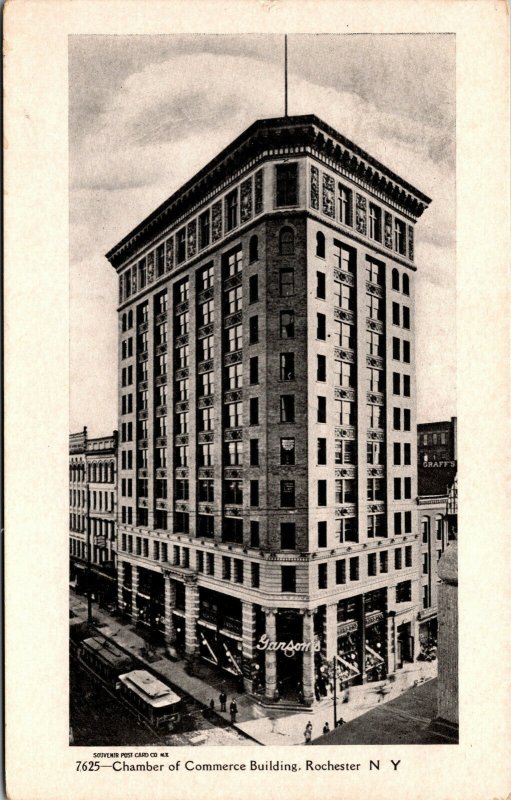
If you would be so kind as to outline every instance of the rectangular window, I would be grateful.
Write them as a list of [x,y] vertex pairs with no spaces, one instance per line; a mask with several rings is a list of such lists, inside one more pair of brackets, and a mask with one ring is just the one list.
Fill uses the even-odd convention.
[[399,373],[393,373],[393,394],[398,395],[400,395],[401,391],[401,377]]
[[242,251],[241,247],[239,247],[222,257],[224,278],[232,277],[240,272],[242,268]]
[[280,296],[290,296],[294,295],[294,269],[290,268],[285,269],[280,269],[280,275],[279,273],[280,283]]
[[292,206],[297,204],[298,200],[298,163],[276,164],[275,171],[276,186],[275,201],[276,207]]
[[335,375],[334,384],[346,388],[351,388],[354,384],[354,365],[348,362],[335,360],[334,365],[334,373]]
[[405,340],[403,342],[403,361],[406,363],[410,363],[410,342]]
[[380,567],[380,572],[383,573],[387,573],[388,571],[388,551],[382,551],[379,553]]
[[400,306],[398,303],[394,302],[392,304],[392,323],[399,326],[400,324]]
[[352,191],[340,184],[338,185],[339,197],[339,218],[341,223],[350,226],[352,225]]
[[237,325],[227,329],[226,336],[227,334],[227,352],[235,352],[242,349],[243,338],[242,333],[242,325]]
[[403,311],[403,322],[402,324],[404,329],[410,329],[410,310],[407,306],[403,306],[402,313]]
[[327,547],[327,521],[318,521],[318,547],[321,548]]
[[317,322],[316,335],[317,339],[322,340],[326,340],[326,316],[321,313],[317,313]]
[[346,563],[345,559],[341,559],[336,561],[336,584],[346,584]]
[[256,548],[260,546],[260,531],[259,522],[251,520],[250,525],[250,546]]
[[317,381],[322,382],[326,382],[326,356],[318,354],[317,357]]
[[259,480],[250,480],[250,507],[259,507]]
[[404,532],[408,534],[412,532],[412,512],[410,511],[406,511],[404,515],[405,523],[404,528]]
[[328,575],[327,564],[323,563],[318,565],[318,589],[327,589]]
[[225,580],[231,580],[231,558],[224,556],[222,558],[222,578]]
[[258,283],[258,274],[250,276],[249,281],[249,303],[253,303],[257,302],[259,298]]
[[281,438],[280,455],[280,465],[295,465],[295,438]]
[[405,477],[404,480],[404,498],[407,499],[411,499],[411,477]]
[[176,255],[177,263],[181,263],[185,261],[186,257],[186,231],[183,227],[176,235],[176,246],[177,250]]
[[406,397],[410,397],[411,386],[410,381],[410,376],[408,375],[403,375],[403,395]]
[[281,589],[283,593],[292,593],[296,592],[296,568],[292,566],[281,566]]
[[295,523],[284,522],[280,524],[281,542],[281,549],[286,550],[294,550],[296,547],[296,528]]
[[281,412],[280,416],[281,422],[286,423],[294,423],[295,419],[295,399],[294,395],[281,395],[280,400],[280,408]]
[[294,353],[280,353],[280,380],[285,381],[295,380],[295,362]]
[[412,567],[412,546],[408,544],[405,548],[405,566],[408,567]]
[[393,359],[398,360],[400,360],[400,348],[401,342],[399,338],[393,336],[392,341]]
[[368,576],[377,576],[377,563],[376,554],[373,553],[368,555]]
[[291,480],[281,480],[280,485],[280,508],[295,508],[295,481]]
[[401,498],[401,478],[394,478],[394,499],[396,500],[400,500]]
[[206,554],[207,566],[207,573],[212,576],[214,576],[215,572],[215,570],[214,553],[208,553]]
[[250,465],[255,466],[259,465],[259,439],[250,439]]
[[405,240],[406,232],[406,226],[404,222],[396,218],[394,221],[395,228],[394,229],[394,242],[395,250],[399,253],[404,255],[406,252],[406,244]]
[[394,552],[394,566],[396,570],[398,570],[402,569],[402,552],[401,548],[396,548]]
[[403,427],[404,431],[410,431],[411,429],[411,413],[409,409],[404,409],[403,412]]
[[401,444],[399,443],[394,443],[393,448],[393,461],[394,465],[400,465],[401,463]]
[[381,208],[371,203],[369,205],[369,236],[373,239],[379,242],[381,241],[381,217],[382,215]]
[[398,583],[396,587],[396,603],[409,603],[412,598],[412,581],[403,581],[402,583]]
[[242,364],[239,363],[234,365],[230,365],[227,369],[227,389],[231,390],[241,388],[243,380],[243,371]]
[[202,479],[198,481],[198,498],[200,502],[214,502],[214,481],[209,479]]
[[384,271],[384,266],[382,263],[375,261],[368,257],[366,257],[366,280],[373,284],[379,285],[383,285]]
[[249,425],[259,425],[259,402],[258,398],[250,398],[249,403]]
[[280,338],[294,338],[294,311],[290,310],[286,311],[280,311]]
[[253,588],[259,588],[260,584],[260,567],[258,563],[252,562],[251,565],[251,584]]
[[258,374],[258,357],[256,356],[250,358],[249,363],[249,379],[251,385],[255,385],[259,383]]
[[316,290],[316,294],[317,298],[322,299],[326,298],[326,274],[320,271],[317,271],[316,274],[317,281]]
[[259,334],[258,315],[249,318],[249,341],[250,345],[258,343],[259,338]]
[[318,399],[317,414],[317,423],[326,423],[326,413],[327,415],[326,406],[326,397],[322,396],[318,396],[317,401]]
[[394,533],[397,535],[401,535],[402,531],[402,516],[400,512],[395,512],[394,515]]
[[318,502],[318,506],[323,507],[327,506],[327,480],[318,480],[317,485]]
[[429,558],[427,553],[425,553],[424,555],[423,553],[422,573],[424,574],[428,574],[429,566]]
[[327,461],[327,442],[326,438],[318,438],[317,443],[317,461],[318,465],[326,465]]
[[401,430],[401,409],[399,408],[394,407],[393,410],[393,426],[394,430]]
[[228,315],[234,313],[238,311],[242,308],[242,286],[238,286],[227,291],[225,296],[226,298],[226,312]]
[[242,585],[244,576],[244,562],[240,559],[234,559],[234,581]]
[[410,465],[411,463],[411,447],[410,443],[406,443],[403,445],[404,453],[404,459],[403,463],[406,465]]
[[238,223],[238,190],[236,189],[227,194],[225,201],[226,231],[229,231],[236,227]]
[[236,441],[234,442],[228,442],[227,446],[226,459],[226,466],[239,466],[242,462],[242,442]]
[[355,581],[359,580],[359,557],[351,557],[349,561],[350,581]]
[[199,216],[199,248],[202,249],[210,244],[210,210],[208,209]]

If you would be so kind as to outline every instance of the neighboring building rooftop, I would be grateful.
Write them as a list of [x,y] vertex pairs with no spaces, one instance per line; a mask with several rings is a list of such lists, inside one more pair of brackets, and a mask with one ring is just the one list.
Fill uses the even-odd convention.
[[[248,162],[260,160],[268,149],[279,147],[301,148],[309,154],[319,153],[335,163],[354,178],[361,181],[403,208],[414,218],[419,218],[431,201],[429,197],[390,170],[348,139],[313,114],[257,120],[129,233],[105,255],[114,267],[121,265],[131,254],[153,238],[159,230],[166,228],[200,201],[223,181],[230,178]],[[291,154],[298,152],[291,149]]]

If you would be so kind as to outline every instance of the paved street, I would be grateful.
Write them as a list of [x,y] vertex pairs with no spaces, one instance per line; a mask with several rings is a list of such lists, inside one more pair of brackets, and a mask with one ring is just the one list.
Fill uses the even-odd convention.
[[[201,665],[193,677],[187,673],[182,662],[172,662],[165,657],[163,648],[157,648],[157,659],[146,664],[165,680],[188,694],[204,707],[209,707],[210,700],[214,699],[218,710],[218,695],[222,687],[228,696],[228,704],[235,695],[239,711],[236,726],[230,726],[228,714],[217,711],[216,721],[229,724],[217,737],[217,728],[206,730],[204,744],[228,744],[299,745],[304,743],[304,729],[307,722],[311,722],[313,740],[321,735],[326,721],[333,728],[333,700],[331,696],[318,703],[313,710],[282,711],[276,706],[265,707],[245,695],[236,693],[234,681]],[[395,680],[387,683],[388,692],[383,696],[377,692],[382,683],[372,683],[350,689],[350,698],[348,704],[338,700],[337,717],[341,717],[347,722],[360,716],[373,708],[397,697],[417,682],[422,682],[436,676],[436,662],[418,662],[407,665],[397,673]],[[117,645],[144,661],[142,651],[147,644],[131,624],[123,624],[115,617],[94,606],[93,611],[99,630],[102,634],[113,638]],[[70,591],[70,608],[79,618],[86,619],[87,614],[86,599]],[[237,737],[236,741],[225,741],[228,732]],[[247,740],[243,734],[252,738]]]

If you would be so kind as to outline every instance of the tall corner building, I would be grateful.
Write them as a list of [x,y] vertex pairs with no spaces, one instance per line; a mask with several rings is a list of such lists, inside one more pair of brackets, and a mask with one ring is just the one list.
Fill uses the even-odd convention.
[[271,700],[298,695],[308,705],[320,696],[332,665],[344,685],[382,678],[413,658],[417,637],[418,581],[416,393],[414,360],[415,224],[431,200],[313,115],[258,120],[106,254],[119,276],[119,413],[118,602],[123,609],[188,660],[202,659],[243,678],[246,689]]

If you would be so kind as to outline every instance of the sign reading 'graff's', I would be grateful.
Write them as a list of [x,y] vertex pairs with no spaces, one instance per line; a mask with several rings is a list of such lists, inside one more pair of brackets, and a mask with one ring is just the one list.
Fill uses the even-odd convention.
[[269,637],[265,634],[262,634],[259,641],[256,646],[256,649],[266,651],[282,651],[287,657],[292,657],[299,652],[320,652],[320,641],[310,642],[295,642],[291,640],[287,642],[280,642],[270,641]]

